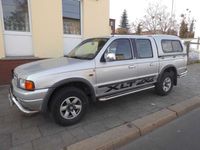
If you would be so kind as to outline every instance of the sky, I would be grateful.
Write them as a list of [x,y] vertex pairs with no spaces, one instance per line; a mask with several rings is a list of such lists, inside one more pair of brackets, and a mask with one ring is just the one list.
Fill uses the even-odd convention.
[[[172,8],[172,0],[128,0],[110,0],[110,18],[115,19],[116,19],[116,28],[118,27],[121,17],[123,10],[126,9],[127,11],[129,23],[130,24],[135,21],[134,20],[142,18],[145,14],[145,10],[148,6],[149,3],[156,2],[158,1],[168,7],[169,12],[171,12]],[[186,9],[192,10],[190,16],[196,20],[195,25],[195,37],[200,37],[200,5],[199,5],[197,0],[174,0],[174,7],[173,11],[176,16],[177,20],[181,19],[180,15],[186,12]]]

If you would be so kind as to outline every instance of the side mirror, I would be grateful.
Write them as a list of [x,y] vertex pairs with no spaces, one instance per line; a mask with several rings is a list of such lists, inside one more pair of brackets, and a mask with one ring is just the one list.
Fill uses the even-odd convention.
[[106,62],[115,61],[116,59],[115,53],[109,53],[105,54],[104,59],[105,57]]

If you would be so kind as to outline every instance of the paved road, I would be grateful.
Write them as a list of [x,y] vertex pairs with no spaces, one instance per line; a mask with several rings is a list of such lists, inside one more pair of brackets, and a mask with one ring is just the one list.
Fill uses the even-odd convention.
[[171,94],[165,97],[158,96],[151,90],[123,97],[105,102],[96,103],[92,105],[84,119],[79,123],[75,125],[68,127],[61,127],[55,124],[50,117],[44,117],[40,114],[35,115],[31,116],[26,116],[19,112],[16,107],[10,107],[7,97],[8,90],[8,86],[0,87],[0,150],[5,150],[9,149],[16,150],[16,149],[23,150],[52,150],[50,149],[56,150],[84,139],[98,134],[117,126],[121,125],[127,122],[137,119],[146,115],[157,111],[174,104],[188,99],[196,96],[200,95],[200,64],[195,64],[188,67],[189,71],[188,76],[179,80],[178,86],[174,88]]
[[153,132],[148,134],[129,144],[119,149],[120,150],[199,150],[200,148],[200,109],[197,109],[168,124],[158,129]]

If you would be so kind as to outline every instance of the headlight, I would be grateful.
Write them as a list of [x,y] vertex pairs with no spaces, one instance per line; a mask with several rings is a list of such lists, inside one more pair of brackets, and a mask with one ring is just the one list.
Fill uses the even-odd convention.
[[34,82],[29,80],[21,79],[19,79],[19,87],[21,88],[29,91],[33,91],[35,88]]

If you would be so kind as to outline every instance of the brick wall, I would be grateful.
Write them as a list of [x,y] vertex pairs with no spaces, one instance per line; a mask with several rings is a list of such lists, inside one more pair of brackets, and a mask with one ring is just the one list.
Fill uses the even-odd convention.
[[25,59],[9,60],[3,59],[1,60],[0,61],[0,85],[2,85],[9,84],[11,80],[12,76],[11,72],[12,70],[13,69],[18,66],[22,64],[28,63],[31,62],[38,60],[41,60],[39,59]]

